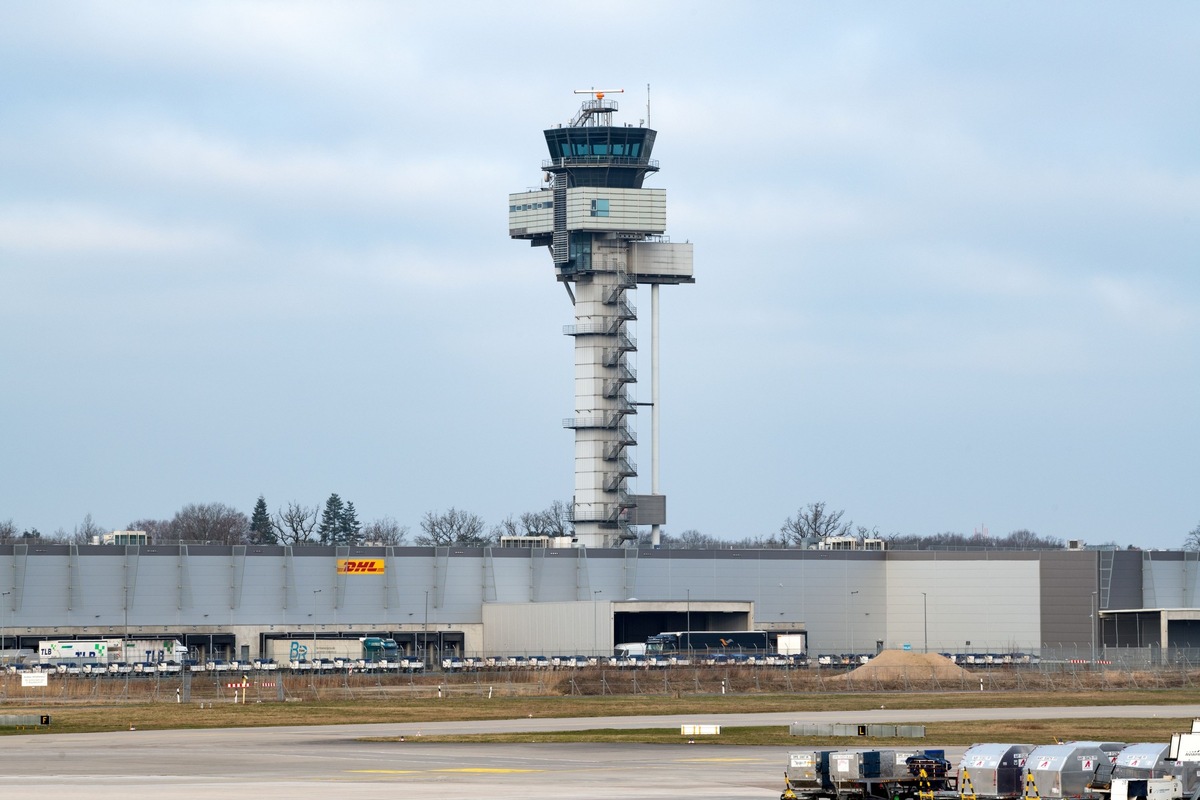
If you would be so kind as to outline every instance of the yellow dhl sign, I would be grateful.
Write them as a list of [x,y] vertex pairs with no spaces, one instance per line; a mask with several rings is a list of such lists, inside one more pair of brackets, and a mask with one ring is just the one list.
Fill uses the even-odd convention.
[[337,574],[384,574],[385,570],[385,559],[339,559],[337,562]]

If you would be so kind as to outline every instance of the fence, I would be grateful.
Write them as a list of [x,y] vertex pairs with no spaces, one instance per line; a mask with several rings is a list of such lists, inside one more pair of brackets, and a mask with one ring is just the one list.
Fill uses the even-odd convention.
[[1085,691],[1192,688],[1200,684],[1200,667],[1184,659],[1147,668],[1135,657],[1118,664],[1107,659],[1101,664],[1071,660],[1044,660],[1037,665],[965,669],[906,666],[873,670],[870,665],[856,669],[745,667],[678,667],[628,670],[594,666],[550,671],[491,669],[460,673],[401,674],[344,670],[320,673],[262,672],[107,676],[51,675],[46,687],[23,687],[20,674],[0,673],[0,705],[40,705],[77,702],[100,703],[143,702],[184,703],[281,702],[292,700],[342,700],[464,696],[487,697],[587,695],[705,695],[779,693],[838,693],[928,691]]

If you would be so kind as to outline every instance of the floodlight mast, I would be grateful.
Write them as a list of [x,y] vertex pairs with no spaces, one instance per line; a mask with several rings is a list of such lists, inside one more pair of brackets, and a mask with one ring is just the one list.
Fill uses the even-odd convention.
[[[691,243],[673,244],[663,236],[666,222],[665,190],[643,187],[646,177],[658,171],[658,162],[650,158],[657,132],[641,125],[614,126],[611,121],[618,104],[604,95],[623,93],[621,89],[575,90],[588,96],[571,122],[543,131],[551,157],[541,165],[548,177],[543,189],[509,195],[509,236],[549,248],[557,279],[566,286],[574,304],[575,322],[563,331],[575,339],[575,415],[562,422],[575,433],[575,491],[571,508],[576,540],[581,547],[609,547],[636,540],[633,525],[650,525],[657,544],[658,525],[665,524],[665,499],[658,491],[656,468],[650,495],[633,495],[628,482],[638,473],[629,453],[638,440],[629,418],[639,409],[629,392],[638,379],[628,359],[638,348],[630,329],[638,316],[629,296],[639,284],[651,284],[656,312],[658,285],[693,283]],[[657,441],[657,318],[652,327],[652,397]]]

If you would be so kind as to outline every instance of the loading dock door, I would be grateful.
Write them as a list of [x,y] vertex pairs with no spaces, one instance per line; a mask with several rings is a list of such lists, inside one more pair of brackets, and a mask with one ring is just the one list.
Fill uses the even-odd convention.
[[614,605],[614,643],[642,642],[652,635],[664,632],[689,630],[696,631],[744,630],[750,629],[751,615],[748,603],[716,603],[711,601],[673,602],[666,603],[626,601]]

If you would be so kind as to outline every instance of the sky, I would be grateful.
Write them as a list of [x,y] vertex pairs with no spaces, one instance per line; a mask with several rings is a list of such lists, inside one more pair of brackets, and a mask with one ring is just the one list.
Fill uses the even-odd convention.
[[[651,118],[661,170],[646,185],[667,190],[669,236],[694,243],[696,284],[662,289],[661,479],[671,534],[690,529],[728,539],[772,534],[803,506],[818,501],[882,535],[1030,531],[1046,536],[1151,548],[1177,548],[1200,521],[1200,278],[1199,5],[1186,2],[949,3],[681,2],[29,2],[0,1],[0,519],[49,534],[92,520],[107,529],[172,515],[185,504],[221,502],[249,513],[260,494],[273,510],[294,501],[317,507],[333,492],[354,503],[363,522],[390,516],[417,533],[423,514],[456,506],[491,523],[571,497],[574,441],[560,421],[573,415],[572,309],[546,251],[507,238],[507,194],[539,185],[545,130],[574,116],[579,88],[621,88],[617,125]],[[638,418],[636,492],[650,491],[649,414]],[[649,343],[649,292],[640,291],[637,337]],[[648,376],[649,347],[636,360]]]

